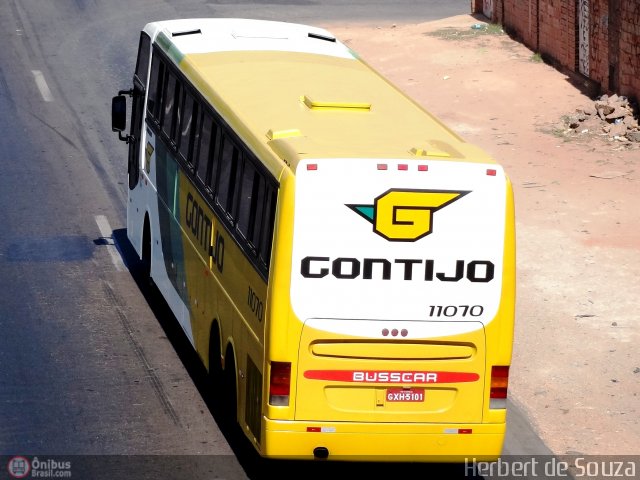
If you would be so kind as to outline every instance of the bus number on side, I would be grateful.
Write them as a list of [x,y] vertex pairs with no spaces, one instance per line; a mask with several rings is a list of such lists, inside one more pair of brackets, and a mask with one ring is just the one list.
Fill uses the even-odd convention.
[[480,305],[445,305],[447,306],[439,305],[431,305],[429,308],[429,317],[454,317],[458,316],[467,317],[467,316],[478,317],[482,315],[484,311],[484,307]]
[[248,288],[248,305],[256,317],[259,322],[262,322],[264,311],[264,303],[253,290],[250,285]]

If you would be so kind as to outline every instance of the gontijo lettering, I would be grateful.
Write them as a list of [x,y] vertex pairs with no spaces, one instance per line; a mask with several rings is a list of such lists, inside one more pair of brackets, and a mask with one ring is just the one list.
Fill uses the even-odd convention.
[[187,195],[186,209],[185,214],[185,223],[197,240],[199,244],[208,255],[209,252],[212,223],[210,218],[206,214],[202,208],[194,198],[190,191]]
[[492,262],[485,260],[476,260],[468,262],[461,260],[455,260],[455,266],[447,271],[435,271],[435,261],[431,259],[399,259],[367,258],[361,259],[346,257],[340,257],[333,260],[329,257],[319,256],[306,256],[301,261],[300,273],[306,278],[323,278],[330,274],[337,279],[355,279],[360,277],[365,280],[378,279],[386,280],[397,279],[408,281],[413,280],[449,282],[458,282],[466,278],[469,282],[478,283],[487,283],[494,279],[495,267]]

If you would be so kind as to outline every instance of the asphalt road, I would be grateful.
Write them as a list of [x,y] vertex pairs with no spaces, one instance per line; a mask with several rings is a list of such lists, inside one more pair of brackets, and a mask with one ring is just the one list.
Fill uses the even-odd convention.
[[[113,478],[111,473],[136,467],[136,478],[236,478],[259,478],[264,467],[243,444],[218,428],[216,398],[207,389],[205,373],[176,324],[153,292],[139,282],[134,259],[125,239],[126,149],[110,130],[110,99],[120,89],[130,87],[139,31],[149,21],[169,18],[213,16],[275,19],[320,24],[335,22],[420,22],[468,12],[468,0],[397,1],[283,0],[272,2],[220,0],[55,0],[6,0],[0,11],[0,161],[0,427],[0,455],[111,455],[115,457],[72,457],[76,471],[91,472],[90,478]],[[543,446],[515,408],[506,453],[547,453]],[[419,476],[437,472],[462,473],[456,468],[417,466]],[[160,457],[128,457],[124,463],[118,455],[156,455]],[[330,475],[332,467],[314,469]],[[171,455],[207,455],[196,457],[167,457]],[[298,471],[289,463],[287,472]]]

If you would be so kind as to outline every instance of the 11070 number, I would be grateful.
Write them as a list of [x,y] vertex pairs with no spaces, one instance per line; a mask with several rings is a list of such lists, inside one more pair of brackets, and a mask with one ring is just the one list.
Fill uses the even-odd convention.
[[465,317],[469,316],[474,317],[478,317],[482,315],[484,311],[484,307],[480,305],[449,305],[445,306],[441,305],[429,305],[429,317],[453,317],[460,316]]

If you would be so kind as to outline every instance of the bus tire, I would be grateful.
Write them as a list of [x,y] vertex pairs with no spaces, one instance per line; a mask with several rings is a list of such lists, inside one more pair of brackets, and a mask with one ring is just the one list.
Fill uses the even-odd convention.
[[219,392],[222,386],[223,372],[221,358],[220,335],[218,322],[214,320],[211,327],[209,345],[209,381],[213,388],[214,392],[218,391]]
[[223,415],[232,429],[235,429],[237,422],[237,414],[236,369],[232,346],[227,349],[225,357],[225,367],[223,372],[222,385],[222,390],[221,394],[223,401]]
[[154,285],[151,276],[151,241],[149,217],[145,215],[143,230],[142,247],[141,266],[141,270],[143,281],[149,286]]

